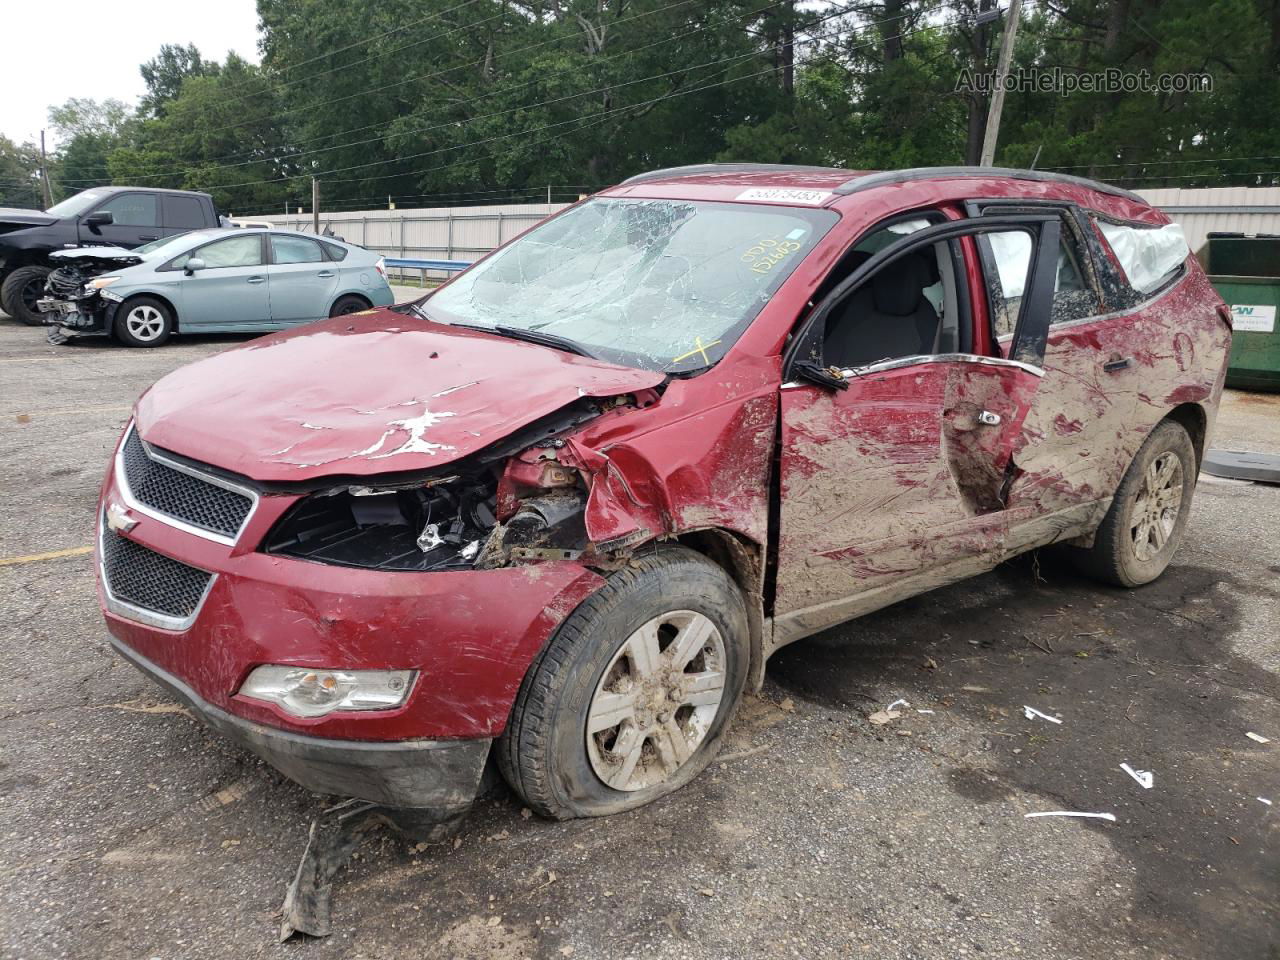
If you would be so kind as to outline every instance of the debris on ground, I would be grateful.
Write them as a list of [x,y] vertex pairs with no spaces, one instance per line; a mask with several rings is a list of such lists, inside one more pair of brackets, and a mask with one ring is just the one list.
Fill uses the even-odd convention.
[[1252,740],[1261,744],[1266,744],[1270,742],[1270,739],[1254,732],[1250,731],[1245,735]]
[[1026,719],[1032,719],[1037,717],[1055,724],[1061,724],[1063,721],[1059,718],[1046,714],[1030,706],[1024,705],[1023,709]]
[[1120,763],[1120,768],[1136,781],[1139,785],[1146,789],[1151,789],[1153,786],[1153,775],[1152,771],[1136,770],[1126,762]]
[[1116,818],[1114,814],[1108,813],[1065,811],[1047,811],[1043,812],[1026,813],[1023,818],[1057,817],[1090,818],[1101,819],[1116,822]]
[[1269,799],[1261,797],[1255,798],[1262,803],[1268,806],[1272,806],[1272,801]]

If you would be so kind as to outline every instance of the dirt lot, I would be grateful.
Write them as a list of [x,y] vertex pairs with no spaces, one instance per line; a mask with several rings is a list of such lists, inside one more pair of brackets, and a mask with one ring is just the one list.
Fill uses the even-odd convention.
[[[0,458],[5,506],[0,523],[0,652],[7,676],[0,696],[0,955],[13,958],[442,957],[665,957],[1076,958],[1165,957],[1235,960],[1280,957],[1280,681],[1280,489],[1207,479],[1200,486],[1186,544],[1162,581],[1134,593],[1097,587],[1043,555],[914,600],[786,649],[773,660],[763,697],[747,701],[723,758],[697,782],[666,801],[614,819],[555,824],[528,817],[505,790],[483,800],[455,844],[414,851],[386,836],[370,842],[337,881],[332,939],[277,946],[275,915],[315,812],[327,805],[206,732],[106,647],[87,556],[96,491],[111,448],[138,393],[166,370],[237,343],[233,338],[182,340],[157,351],[130,351],[103,343],[48,348],[41,332],[0,320]],[[1215,440],[1219,446],[1280,451],[1280,398],[1229,394]],[[1113,812],[1117,822],[1023,818],[1023,813],[1059,809]],[[870,725],[868,715],[901,696],[914,708],[890,726]],[[1118,768],[1122,761],[1154,773],[1155,789],[1144,790]],[[1061,726],[1023,716],[1024,703],[1063,718]]]

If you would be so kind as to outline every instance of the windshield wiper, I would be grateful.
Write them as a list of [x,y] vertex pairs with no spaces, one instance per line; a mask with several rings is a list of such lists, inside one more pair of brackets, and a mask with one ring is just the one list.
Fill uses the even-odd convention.
[[600,359],[577,341],[549,333],[522,328],[502,325],[488,326],[458,323],[452,323],[453,326],[493,333],[510,338],[558,349],[591,359]]

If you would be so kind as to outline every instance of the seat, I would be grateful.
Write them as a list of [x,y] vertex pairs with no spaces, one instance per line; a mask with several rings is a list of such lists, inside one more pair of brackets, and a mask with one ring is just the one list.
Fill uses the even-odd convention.
[[937,281],[937,264],[928,253],[918,252],[905,255],[877,272],[869,281],[860,286],[832,318],[825,341],[824,360],[831,366],[852,367],[905,356],[933,354],[940,321],[938,314],[924,294],[924,289]]

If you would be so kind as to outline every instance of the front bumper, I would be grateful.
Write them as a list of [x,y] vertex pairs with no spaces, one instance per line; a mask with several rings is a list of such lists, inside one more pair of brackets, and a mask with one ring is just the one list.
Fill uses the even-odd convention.
[[182,703],[205,724],[267,762],[290,779],[315,792],[356,798],[394,807],[427,809],[445,816],[466,812],[475,797],[490,749],[491,738],[378,742],[325,739],[267,727],[232,715],[206,702],[183,682],[113,638],[112,645],[117,652]]

